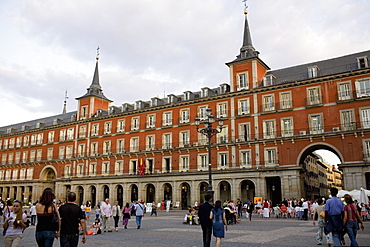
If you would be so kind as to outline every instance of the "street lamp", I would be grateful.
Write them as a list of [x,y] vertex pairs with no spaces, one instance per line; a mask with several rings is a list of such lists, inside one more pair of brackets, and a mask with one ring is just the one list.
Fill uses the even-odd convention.
[[208,171],[209,179],[208,184],[209,184],[207,193],[211,195],[213,199],[214,190],[213,192],[212,181],[212,174],[211,153],[211,141],[212,137],[219,133],[221,133],[223,126],[223,121],[224,121],[222,117],[219,118],[218,121],[219,126],[216,128],[212,128],[212,125],[215,121],[214,117],[211,113],[213,111],[209,108],[206,109],[206,114],[205,119],[202,119],[203,120],[204,128],[199,128],[200,123],[201,125],[201,120],[197,115],[195,118],[195,124],[198,132],[204,135],[208,138]]

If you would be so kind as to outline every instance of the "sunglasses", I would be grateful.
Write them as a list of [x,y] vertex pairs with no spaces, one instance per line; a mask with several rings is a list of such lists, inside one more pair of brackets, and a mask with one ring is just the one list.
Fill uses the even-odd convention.
[[23,203],[19,200],[15,200],[12,202]]

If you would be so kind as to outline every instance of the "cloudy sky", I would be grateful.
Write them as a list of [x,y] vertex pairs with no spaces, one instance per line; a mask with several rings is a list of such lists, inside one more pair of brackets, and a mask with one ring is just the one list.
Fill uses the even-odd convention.
[[[83,95],[91,83],[95,65],[96,47],[101,47],[99,65],[100,81],[106,96],[117,106],[127,102],[132,104],[137,100],[148,100],[153,97],[171,94],[180,94],[186,90],[199,91],[201,87],[217,87],[220,83],[229,82],[229,72],[225,63],[233,60],[238,53],[242,43],[244,17],[242,0],[124,0],[66,0],[62,1],[48,0],[2,0],[0,7],[0,107],[0,127],[12,124],[58,114],[62,112],[65,91],[68,90],[68,111],[74,111],[77,105],[75,98]],[[248,17],[254,46],[260,53],[260,58],[273,69],[326,59],[370,49],[370,31],[369,26],[370,0],[311,0],[307,1],[287,0],[249,0]]]

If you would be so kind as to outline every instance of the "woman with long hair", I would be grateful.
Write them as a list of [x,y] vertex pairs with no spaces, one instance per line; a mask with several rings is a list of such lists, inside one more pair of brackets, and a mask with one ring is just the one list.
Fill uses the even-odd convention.
[[[59,212],[53,202],[54,202],[55,197],[53,193],[50,189],[45,189],[42,194],[39,201],[36,206],[37,219],[36,232],[36,241],[39,247],[53,247],[54,238],[59,238],[60,232],[60,226],[61,222],[60,219]],[[58,222],[57,224],[53,223],[53,215],[57,214]]]
[[[322,245],[324,233],[324,227],[325,219],[322,215],[322,211],[323,213],[325,211],[324,207],[324,203],[323,199],[319,198],[317,201],[318,205],[314,210],[313,215],[314,213],[313,221],[313,225],[317,224],[315,222],[317,219],[318,232],[317,230],[316,237],[317,245]],[[333,243],[332,238],[332,234],[331,232],[326,235],[325,236],[327,243],[327,244],[331,246]]]
[[225,212],[221,205],[221,201],[217,200],[215,203],[215,207],[211,210],[210,217],[212,221],[213,225],[213,234],[215,238],[216,236],[216,246],[219,247],[221,246],[221,238],[224,238],[225,232],[225,228],[228,229],[227,224]]
[[356,206],[353,203],[352,197],[348,194],[344,194],[344,199],[347,204],[344,208],[344,210],[343,225],[346,230],[351,242],[350,246],[358,246],[358,244],[356,240],[358,225],[360,222],[362,231],[364,230],[364,228],[362,220]]
[[131,208],[129,203],[128,204],[128,201],[123,209],[122,214],[123,212],[123,224],[125,229],[127,229],[128,222],[130,218],[130,212]]
[[3,225],[4,230],[6,230],[4,240],[4,246],[7,247],[18,247],[22,238],[23,229],[24,229],[28,226],[25,224],[27,220],[27,216],[22,212],[22,205],[21,201],[17,200],[16,199],[13,203],[13,208],[9,215],[5,220],[4,224]]

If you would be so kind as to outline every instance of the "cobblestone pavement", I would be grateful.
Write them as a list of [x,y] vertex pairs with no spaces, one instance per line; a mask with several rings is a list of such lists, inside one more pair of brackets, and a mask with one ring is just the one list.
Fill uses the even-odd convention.
[[[106,233],[99,235],[95,235],[87,236],[87,242],[85,245],[79,244],[79,246],[97,246],[101,247],[120,246],[127,246],[131,247],[142,246],[169,247],[202,247],[202,235],[200,226],[192,225],[184,225],[182,222],[186,211],[172,211],[168,213],[159,210],[158,217],[146,215],[143,220],[141,229],[136,229],[135,219],[133,218],[129,221],[128,229],[123,229],[121,224],[118,232]],[[253,216],[251,223],[244,218],[241,222],[235,225],[230,225],[229,229],[226,233],[226,238],[222,240],[222,246],[229,247],[249,246],[253,247],[262,246],[276,247],[285,246],[316,246],[315,238],[317,227],[312,225],[312,221],[305,221],[293,219],[280,219],[272,218],[265,220],[254,215]],[[22,241],[21,246],[26,247],[33,247],[37,246],[35,240],[35,227],[33,226],[25,230]],[[370,246],[370,222],[365,222],[365,231],[359,231],[357,239],[360,246]],[[347,235],[345,238],[347,246],[349,246],[349,239]],[[3,235],[0,238],[0,246],[3,246]],[[55,241],[53,246],[58,247],[60,242]],[[213,237],[211,246],[215,246],[215,241]],[[327,246],[324,239],[324,246]],[[94,222],[90,218],[90,223]]]

